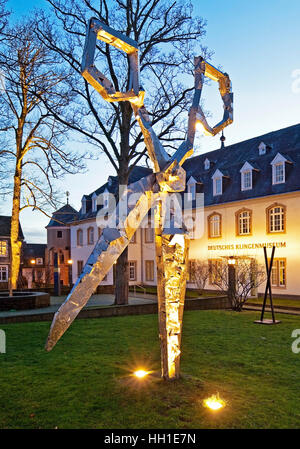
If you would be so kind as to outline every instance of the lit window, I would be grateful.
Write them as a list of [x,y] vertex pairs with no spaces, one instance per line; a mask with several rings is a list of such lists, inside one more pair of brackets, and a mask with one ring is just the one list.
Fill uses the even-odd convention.
[[286,287],[286,260],[284,259],[274,259],[273,263],[271,279],[272,286],[277,287]]
[[88,238],[88,244],[90,245],[94,244],[94,229],[95,228],[91,227],[89,228],[88,228],[87,232],[88,236],[87,234]]
[[36,258],[36,264],[39,265],[43,265],[43,258]]
[[238,235],[246,235],[251,233],[251,212],[249,211],[243,211],[238,214]]
[[187,279],[189,283],[195,283],[195,277],[196,261],[194,260],[190,260],[188,266],[188,279]]
[[1,241],[0,242],[0,256],[7,256],[7,241],[3,240]]
[[276,206],[269,209],[269,216],[268,221],[269,219],[269,224],[268,228],[269,232],[284,232],[285,230],[285,212],[284,207],[280,206]]
[[277,163],[272,166],[273,174],[273,184],[277,184],[284,183],[285,181],[285,166],[284,162],[281,162]]
[[218,214],[214,214],[209,217],[209,237],[211,238],[220,237],[221,235],[221,216]]
[[134,261],[130,261],[129,264],[129,280],[133,281],[136,280],[136,262]]
[[154,261],[152,260],[147,260],[145,261],[146,271],[146,281],[154,281]]
[[8,266],[0,266],[0,282],[7,282],[8,278]]
[[80,228],[78,231],[77,229],[77,246],[83,246],[83,232]]
[[214,285],[218,283],[222,280],[223,274],[223,268],[222,261],[217,259],[212,259],[208,261],[209,263],[209,283],[212,285]]

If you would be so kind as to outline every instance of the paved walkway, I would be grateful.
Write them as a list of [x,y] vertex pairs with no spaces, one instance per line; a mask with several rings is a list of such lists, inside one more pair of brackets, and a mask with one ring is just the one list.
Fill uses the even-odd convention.
[[[54,296],[50,298],[50,306],[42,308],[26,310],[10,311],[0,311],[0,317],[6,317],[28,315],[38,314],[45,313],[55,313],[66,298],[66,296],[54,297]],[[114,294],[99,294],[92,296],[84,308],[96,308],[101,307],[110,306],[114,305]],[[157,302],[157,299],[155,295],[149,295],[148,294],[146,298],[142,293],[140,296],[133,296],[129,295],[129,304],[133,305],[138,304],[145,304],[150,303]]]

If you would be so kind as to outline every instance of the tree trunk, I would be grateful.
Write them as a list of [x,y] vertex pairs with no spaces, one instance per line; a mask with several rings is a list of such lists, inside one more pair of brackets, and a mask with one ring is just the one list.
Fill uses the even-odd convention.
[[20,206],[21,184],[21,170],[19,161],[17,161],[14,179],[14,184],[13,203],[12,207],[11,228],[10,238],[11,248],[11,259],[10,282],[10,296],[12,296],[13,290],[17,290],[17,284],[19,273],[20,268],[21,250],[22,243],[19,239],[19,224]]
[[[115,273],[116,273],[115,286],[115,305],[123,305],[128,304],[129,281],[128,270],[128,246],[119,257],[116,264],[116,268]],[[120,165],[120,169],[118,174],[119,182],[119,186],[128,186],[128,166],[123,161]]]

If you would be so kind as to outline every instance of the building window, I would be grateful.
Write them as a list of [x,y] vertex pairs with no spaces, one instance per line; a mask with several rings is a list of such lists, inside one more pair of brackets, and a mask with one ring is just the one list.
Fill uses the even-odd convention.
[[129,280],[131,281],[135,281],[136,279],[136,261],[129,261]]
[[94,193],[92,197],[92,212],[96,212],[97,210],[97,195]]
[[242,191],[249,190],[253,189],[252,188],[252,170],[248,170],[241,173],[241,177]]
[[1,241],[0,242],[0,256],[4,257],[7,256],[7,241],[3,240]]
[[285,232],[286,213],[286,209],[285,206],[279,205],[274,205],[267,209],[267,232],[270,233]]
[[83,246],[83,232],[80,228],[78,231],[77,229],[77,246]]
[[244,210],[239,211],[236,213],[236,217],[237,225],[236,227],[237,233],[235,234],[240,235],[248,235],[252,233],[252,211],[244,209]]
[[78,260],[77,263],[77,276],[78,276],[82,273],[83,269],[83,262],[82,260]]
[[188,266],[187,281],[190,283],[195,283],[195,260],[189,260]]
[[272,286],[285,288],[286,286],[286,259],[274,259],[273,263],[271,279]]
[[39,265],[43,265],[43,258],[36,258],[36,264]]
[[204,162],[204,168],[205,170],[209,170],[210,166],[210,162],[209,159],[206,158]]
[[101,236],[102,232],[102,228],[98,228],[98,240]]
[[154,261],[152,260],[147,260],[145,261],[146,273],[146,281],[154,281]]
[[210,259],[209,261],[208,259],[209,267],[209,281],[210,285],[214,285],[221,281],[222,275],[222,261],[218,259]]
[[8,266],[0,266],[0,282],[7,282],[8,280]]
[[57,231],[57,238],[62,238],[62,231]]
[[196,183],[193,183],[188,185],[188,193],[189,199],[190,201],[194,201],[196,198]]
[[154,230],[151,226],[151,224],[150,223],[146,229],[145,227],[145,243],[153,243],[154,241]]
[[261,142],[258,148],[259,150],[259,155],[263,155],[266,154],[266,144],[263,142]]
[[273,164],[272,167],[273,180],[273,184],[277,184],[284,183],[285,181],[285,163],[283,162],[278,162],[280,163]]
[[82,200],[82,205],[81,212],[82,214],[86,214],[86,200],[84,197]]
[[93,227],[89,227],[87,231],[88,243],[90,245],[94,244],[94,229]]
[[136,232],[135,232],[132,237],[130,243],[135,244],[136,242]]
[[219,178],[214,178],[213,183],[213,194],[214,196],[221,195],[222,193],[222,179],[221,177]]
[[221,237],[221,215],[218,213],[212,213],[208,218],[208,234],[209,238],[214,238]]

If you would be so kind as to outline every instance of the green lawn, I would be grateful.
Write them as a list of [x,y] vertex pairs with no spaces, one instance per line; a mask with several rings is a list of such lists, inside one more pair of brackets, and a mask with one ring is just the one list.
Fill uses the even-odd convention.
[[[276,326],[265,326],[252,324],[259,314],[251,312],[238,313],[226,311],[193,311],[185,313],[184,324],[182,370],[185,376],[179,381],[167,383],[152,375],[145,381],[137,381],[129,375],[132,370],[141,366],[154,370],[159,370],[160,357],[156,315],[119,317],[100,319],[83,319],[75,321],[51,353],[47,353],[42,349],[51,323],[33,323],[2,325],[7,337],[7,354],[0,354],[0,428],[217,428],[300,428],[300,355],[291,352],[292,330],[300,327],[300,317],[281,315],[282,323]],[[202,407],[203,398],[218,392],[227,402],[227,408],[214,413]]]
[[[274,306],[283,306],[287,307],[300,308],[300,299],[292,299],[279,297],[275,297],[274,296],[273,301]],[[262,307],[263,300],[262,296],[258,298],[249,298],[248,303],[257,304],[261,305]],[[267,307],[268,305],[269,307],[270,303],[269,297],[267,300]]]

